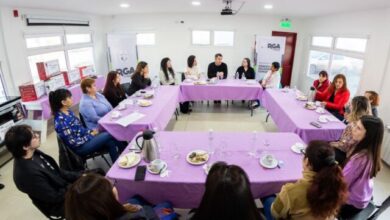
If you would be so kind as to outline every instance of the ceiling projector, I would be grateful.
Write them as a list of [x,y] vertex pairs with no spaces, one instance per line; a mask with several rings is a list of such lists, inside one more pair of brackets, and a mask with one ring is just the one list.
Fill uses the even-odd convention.
[[223,8],[220,14],[223,15],[233,15],[237,14],[245,3],[246,2],[242,2],[242,3],[239,9],[237,10],[233,10],[232,7],[232,1],[234,0],[223,0],[223,3],[227,3],[226,4],[225,8]]

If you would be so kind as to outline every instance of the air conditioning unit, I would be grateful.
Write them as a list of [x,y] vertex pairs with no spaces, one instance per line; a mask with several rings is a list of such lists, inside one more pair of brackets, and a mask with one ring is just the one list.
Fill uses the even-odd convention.
[[54,17],[44,16],[30,15],[26,15],[26,18],[27,26],[88,26],[90,25],[90,21],[85,19],[69,18]]

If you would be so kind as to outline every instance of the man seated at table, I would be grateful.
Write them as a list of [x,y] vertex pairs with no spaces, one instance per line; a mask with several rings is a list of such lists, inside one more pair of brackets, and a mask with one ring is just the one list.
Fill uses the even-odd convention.
[[[228,75],[228,69],[226,64],[222,62],[223,57],[222,54],[218,53],[216,54],[215,55],[215,61],[209,64],[208,69],[208,73],[207,71],[208,77],[209,79],[214,78],[222,79],[226,79]],[[221,103],[220,99],[219,101],[217,100],[218,101],[214,101],[214,103]]]
[[38,150],[40,143],[39,135],[34,134],[30,126],[24,125],[17,125],[10,128],[5,135],[5,143],[8,149],[14,157],[14,165],[13,176],[16,187],[21,191],[27,194],[30,198],[35,206],[46,216],[64,217],[64,200],[65,194],[69,186],[81,176],[81,173],[75,172],[71,172],[60,169],[54,159],[48,155]]

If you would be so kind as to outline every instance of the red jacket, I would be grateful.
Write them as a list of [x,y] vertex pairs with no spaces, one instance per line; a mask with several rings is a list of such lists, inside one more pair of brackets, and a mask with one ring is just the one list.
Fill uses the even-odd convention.
[[337,92],[336,93],[334,98],[334,102],[329,102],[329,98],[330,98],[333,92],[334,91],[330,91],[330,89],[328,89],[324,92],[320,92],[318,91],[316,95],[316,99],[320,101],[325,101],[326,103],[326,109],[332,110],[336,110],[342,115],[344,115],[344,107],[349,100],[350,94],[349,90],[348,89],[344,90],[340,90]]
[[330,84],[329,80],[326,80],[320,87],[319,84],[320,84],[318,79],[313,82],[313,87],[317,88],[315,89],[321,92],[323,92],[327,90],[330,85]]

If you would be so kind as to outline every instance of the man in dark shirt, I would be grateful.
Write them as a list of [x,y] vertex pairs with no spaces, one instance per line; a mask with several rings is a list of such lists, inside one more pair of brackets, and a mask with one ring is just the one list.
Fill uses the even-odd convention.
[[27,194],[31,199],[34,205],[47,217],[51,216],[60,217],[64,217],[64,200],[66,191],[70,184],[71,184],[81,176],[81,173],[75,172],[71,172],[60,169],[55,160],[51,157],[38,150],[39,146],[39,136],[33,133],[31,127],[26,125],[17,125],[10,128],[5,135],[5,143],[8,149],[14,157],[14,165],[13,176],[15,184],[19,190]]
[[215,56],[215,61],[209,64],[208,69],[208,78],[210,79],[216,77],[217,77],[220,79],[226,79],[228,75],[228,69],[226,64],[222,62],[223,57],[222,54],[218,53]]

